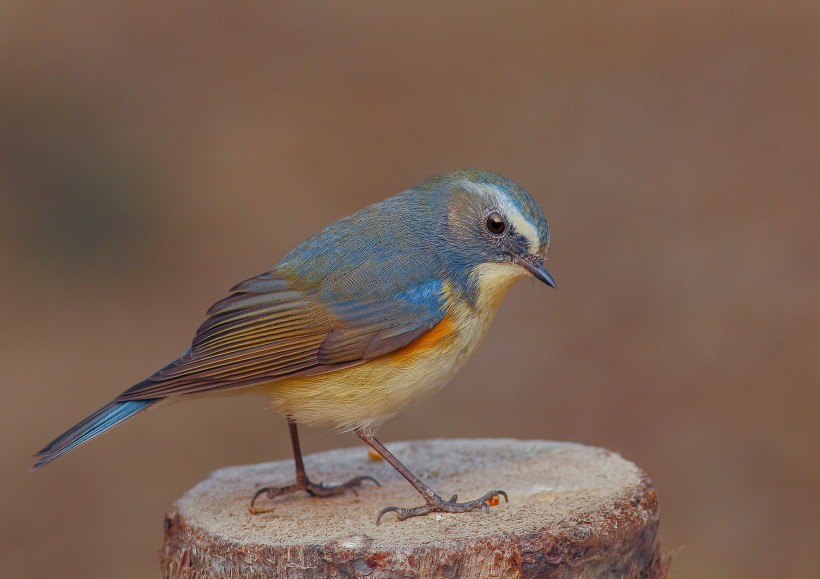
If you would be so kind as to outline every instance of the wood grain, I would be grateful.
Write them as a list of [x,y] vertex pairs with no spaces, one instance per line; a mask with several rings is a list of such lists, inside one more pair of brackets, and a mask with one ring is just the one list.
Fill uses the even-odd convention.
[[247,510],[251,495],[261,486],[292,483],[293,461],[226,468],[215,472],[184,495],[167,514],[161,560],[164,577],[312,577],[482,577],[665,577],[669,561],[661,554],[658,541],[659,509],[656,494],[647,476],[634,465],[608,450],[567,443],[497,439],[475,440],[431,440],[387,444],[402,461],[446,499],[455,492],[465,501],[497,487],[507,491],[511,499],[489,510],[456,515],[431,515],[398,522],[390,514],[376,527],[376,515],[384,505],[418,506],[422,499],[389,465],[370,456],[364,446],[306,456],[307,473],[316,481],[340,482],[354,475],[367,474],[377,477],[383,486],[364,486],[358,493],[323,500],[297,494],[256,505],[269,511],[252,516]]

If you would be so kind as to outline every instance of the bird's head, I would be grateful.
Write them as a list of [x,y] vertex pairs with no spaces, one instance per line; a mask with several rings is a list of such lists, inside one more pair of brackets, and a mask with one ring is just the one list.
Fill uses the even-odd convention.
[[555,281],[545,267],[550,238],[549,227],[541,209],[531,195],[523,188],[505,177],[489,172],[468,169],[445,174],[435,179],[435,189],[446,191],[446,225],[443,229],[449,257],[447,266],[452,274],[460,274],[471,293],[497,301],[515,279],[528,274],[554,288]]

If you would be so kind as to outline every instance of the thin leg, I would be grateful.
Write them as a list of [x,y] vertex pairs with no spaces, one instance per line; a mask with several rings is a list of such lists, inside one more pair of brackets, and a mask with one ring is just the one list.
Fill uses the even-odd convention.
[[258,498],[263,495],[270,499],[302,490],[315,497],[323,498],[338,495],[350,490],[357,495],[356,487],[360,486],[365,480],[370,481],[380,486],[375,478],[368,476],[359,476],[337,485],[329,485],[311,482],[307,476],[304,465],[298,437],[297,424],[288,416],[288,423],[294,456],[296,483],[281,487],[265,487],[258,490],[253,497],[249,509],[253,515],[264,511],[257,511],[254,506]]
[[423,506],[409,509],[391,506],[383,508],[378,514],[376,523],[379,524],[382,516],[389,512],[396,512],[399,521],[435,512],[460,513],[481,509],[489,512],[489,501],[495,497],[502,496],[508,503],[508,495],[502,490],[494,490],[487,493],[478,499],[461,503],[457,503],[457,495],[454,495],[446,502],[411,472],[379,441],[375,437],[371,432],[361,429],[356,429],[356,433],[362,440],[373,448],[405,478],[422,496],[427,504]]
[[304,483],[308,481],[304,465],[298,435],[297,424],[288,416],[288,424],[294,458],[295,469],[295,473],[297,484]]

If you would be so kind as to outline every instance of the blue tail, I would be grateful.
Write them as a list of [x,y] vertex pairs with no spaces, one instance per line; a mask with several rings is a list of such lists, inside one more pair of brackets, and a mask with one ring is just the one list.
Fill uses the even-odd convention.
[[32,469],[38,469],[106,431],[157,402],[156,398],[148,400],[115,401],[102,408],[73,427],[43,448],[34,456],[37,460]]

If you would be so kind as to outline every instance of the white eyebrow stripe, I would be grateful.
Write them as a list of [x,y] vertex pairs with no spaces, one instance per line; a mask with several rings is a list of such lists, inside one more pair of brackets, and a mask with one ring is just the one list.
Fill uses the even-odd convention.
[[474,193],[483,195],[496,201],[499,205],[510,224],[515,230],[527,240],[530,253],[536,255],[539,253],[540,245],[540,241],[538,233],[534,225],[528,221],[508,198],[506,194],[493,185],[487,184],[479,184],[466,180],[461,180],[460,185]]
[[530,253],[534,255],[538,254],[540,246],[538,234],[535,228],[515,207],[508,203],[504,203],[504,208],[506,215],[514,229],[527,240]]

